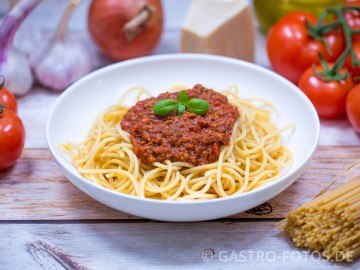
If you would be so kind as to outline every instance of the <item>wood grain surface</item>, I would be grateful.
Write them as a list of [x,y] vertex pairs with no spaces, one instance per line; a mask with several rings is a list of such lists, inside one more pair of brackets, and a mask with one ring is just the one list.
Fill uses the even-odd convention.
[[[0,174],[0,196],[3,207],[0,207],[0,219],[5,220],[61,220],[134,219],[138,218],[125,213],[118,212],[90,198],[70,183],[60,172],[47,149],[26,149],[18,163],[11,169]],[[284,218],[287,212],[310,200],[324,188],[334,178],[360,157],[360,146],[320,146],[313,159],[302,176],[287,190],[267,203],[250,211],[233,216],[230,218]],[[340,179],[337,184],[341,183],[344,179]]]
[[181,223],[146,222],[142,223],[130,222],[90,223],[20,224],[0,224],[0,233],[1,237],[0,246],[0,269],[157,269],[266,269],[284,269],[305,269],[309,270],[322,269],[359,269],[360,261],[350,264],[328,262],[319,258],[318,254],[311,254],[302,250],[293,250],[293,244],[274,225],[275,221],[250,222],[236,222],[232,221],[216,222]]
[[[13,168],[0,174],[0,270],[27,269],[199,269],[265,269],[269,270],[288,269],[360,269],[360,260],[351,264],[328,262],[303,250],[299,250],[274,226],[289,211],[310,200],[320,191],[337,175],[360,158],[360,138],[352,129],[346,118],[335,120],[321,120],[320,146],[304,174],[286,191],[261,206],[244,213],[211,222],[185,223],[170,223],[150,221],[113,210],[87,196],[66,180],[53,161],[47,148],[45,134],[46,119],[52,106],[60,94],[35,84],[30,93],[19,99],[19,114],[26,127],[26,147],[20,160]],[[179,45],[180,27],[192,0],[162,0],[166,17],[162,39],[153,54],[177,53]],[[52,34],[68,1],[64,0],[53,0],[42,2],[26,20],[20,31],[39,31],[46,39]],[[84,41],[93,55],[93,70],[113,62],[100,53],[92,43],[86,28],[87,11],[91,0],[83,0],[70,22],[69,34]],[[265,46],[266,38],[257,32],[255,63],[269,69]],[[9,8],[10,0],[0,0],[0,20]],[[359,174],[359,169],[352,174]],[[345,180],[340,179],[337,185]]]

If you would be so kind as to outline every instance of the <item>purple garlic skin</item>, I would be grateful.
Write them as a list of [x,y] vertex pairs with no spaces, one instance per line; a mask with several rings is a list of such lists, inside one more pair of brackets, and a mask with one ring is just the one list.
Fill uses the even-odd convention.
[[61,91],[65,89],[74,82],[76,81],[90,72],[92,67],[90,54],[87,48],[78,40],[67,37],[62,40],[57,40],[53,37],[36,53],[31,56],[30,61],[37,79],[39,83],[54,90]]
[[27,93],[31,90],[33,83],[33,77],[30,65],[27,58],[23,55],[18,52],[13,48],[11,48],[7,51],[7,55],[5,61],[1,62],[0,67],[0,74],[4,75],[6,79],[5,84],[6,88],[16,95],[19,96],[25,95]]
[[41,31],[31,25],[25,24],[20,27],[15,36],[14,43],[14,47],[21,53],[25,55],[29,58],[31,54],[39,48],[39,45],[43,43],[44,37]]
[[55,34],[42,45],[30,58],[31,65],[39,83],[49,88],[60,91],[66,89],[69,85],[89,73],[92,67],[91,60],[91,56],[87,48],[80,40],[69,37],[67,29],[70,18],[77,7],[80,3],[80,0],[70,0],[68,5],[59,23]]
[[25,55],[16,50],[13,46],[15,34],[24,20],[30,13],[42,0],[22,0],[1,20],[0,25],[0,74],[4,76],[6,80],[6,86],[10,91],[16,95],[23,95],[30,91],[33,83],[33,77],[29,63]]

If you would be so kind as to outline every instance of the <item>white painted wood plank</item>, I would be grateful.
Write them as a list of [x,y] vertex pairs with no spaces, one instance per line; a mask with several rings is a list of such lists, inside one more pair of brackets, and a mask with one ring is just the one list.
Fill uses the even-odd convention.
[[0,264],[2,269],[131,269],[264,269],[322,269],[326,270],[349,269],[359,269],[360,264],[359,260],[351,264],[328,262],[319,258],[317,254],[312,255],[305,251],[295,249],[290,240],[274,226],[276,222],[238,222],[164,223],[141,223],[125,222],[127,223],[72,224],[0,224],[1,239],[0,244]]

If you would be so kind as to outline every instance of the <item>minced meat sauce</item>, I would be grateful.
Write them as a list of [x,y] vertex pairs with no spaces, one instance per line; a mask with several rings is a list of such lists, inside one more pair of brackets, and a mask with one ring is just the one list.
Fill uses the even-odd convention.
[[203,116],[186,111],[181,116],[177,115],[176,110],[169,115],[162,117],[155,114],[153,110],[153,105],[157,102],[164,99],[172,99],[177,100],[178,92],[161,94],[156,98],[150,98],[140,101],[134,106],[130,108],[123,118],[121,124],[122,129],[130,133],[135,153],[140,160],[145,163],[162,162],[166,160],[186,162],[196,165],[201,165],[211,163],[217,161],[220,153],[220,146],[229,144],[233,126],[239,115],[237,108],[229,104],[227,97],[213,90],[204,87],[198,84],[194,88],[184,91],[188,94],[189,98],[197,98],[208,101],[210,105],[210,110]]

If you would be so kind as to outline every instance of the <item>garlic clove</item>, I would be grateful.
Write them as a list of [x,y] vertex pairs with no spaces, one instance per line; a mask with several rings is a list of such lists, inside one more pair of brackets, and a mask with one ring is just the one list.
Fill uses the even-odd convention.
[[31,90],[33,82],[33,77],[29,63],[27,58],[23,55],[18,52],[13,48],[9,48],[7,52],[7,56],[5,61],[0,64],[0,74],[4,74],[6,77],[6,81],[5,86],[13,93],[18,96],[24,95]]
[[23,95],[30,91],[33,81],[31,69],[28,61],[25,55],[16,50],[13,45],[14,37],[21,24],[30,13],[42,0],[21,0],[0,22],[0,74],[6,76],[6,86],[11,92],[17,95]]
[[71,84],[91,71],[91,58],[87,48],[78,40],[69,38],[68,37],[62,40],[56,40],[55,38],[51,38],[46,45],[30,58],[36,77],[41,84],[52,89],[60,91],[65,89]]
[[68,37],[67,29],[69,21],[73,13],[80,3],[80,0],[69,0],[69,3],[59,23],[55,34],[35,53],[30,58],[31,65],[39,82],[45,86],[57,90],[63,90],[78,79],[90,72],[92,67],[91,62],[91,56],[87,49],[80,40]]
[[24,54],[28,57],[38,48],[39,44],[42,44],[44,38],[42,32],[30,25],[25,24],[20,27],[15,36],[14,41],[14,47],[20,52]]

